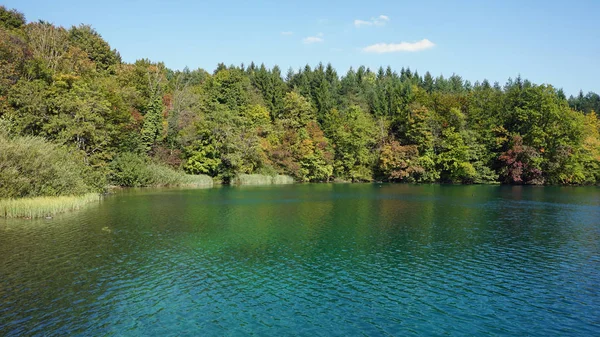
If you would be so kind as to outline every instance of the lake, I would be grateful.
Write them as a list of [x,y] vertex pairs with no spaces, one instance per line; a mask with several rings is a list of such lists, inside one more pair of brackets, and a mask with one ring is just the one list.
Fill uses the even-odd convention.
[[270,187],[225,187],[206,189],[125,190],[81,211],[39,220],[0,220],[0,335],[13,336],[209,336],[236,335],[279,336],[291,335],[314,336],[466,335],[497,336],[600,336],[600,189],[596,187],[539,187],[364,184],[307,184]]

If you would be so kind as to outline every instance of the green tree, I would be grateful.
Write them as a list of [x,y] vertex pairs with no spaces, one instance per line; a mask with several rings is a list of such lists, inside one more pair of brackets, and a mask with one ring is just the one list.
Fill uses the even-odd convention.
[[121,58],[117,51],[110,48],[110,46],[90,25],[73,26],[69,31],[69,39],[71,44],[86,52],[89,58],[96,66],[100,70],[106,70],[115,65],[121,63]]
[[26,20],[24,15],[20,12],[14,9],[9,10],[4,6],[0,6],[0,25],[8,29],[18,29],[26,24]]
[[477,176],[477,172],[475,168],[471,163],[472,155],[470,148],[465,142],[461,134],[451,127],[443,130],[443,138],[440,145],[440,152],[437,158],[437,163],[441,169],[441,179],[445,181],[453,182],[470,183],[474,182]]
[[329,137],[336,146],[335,149],[334,172],[337,177],[354,181],[368,181],[372,180],[373,174],[373,168],[376,157],[374,149],[376,142],[376,137],[377,131],[374,120],[357,106],[353,106],[341,113],[336,110],[332,110],[328,115],[325,125]]
[[156,142],[160,140],[162,133],[163,107],[162,101],[160,97],[155,97],[148,105],[145,110],[146,112],[144,116],[142,129],[141,130],[141,143],[143,152],[148,152]]
[[283,109],[278,118],[284,124],[289,127],[294,128],[302,127],[307,125],[309,121],[314,120],[316,116],[314,109],[309,101],[301,95],[295,92],[290,92],[285,95],[283,105],[284,103]]

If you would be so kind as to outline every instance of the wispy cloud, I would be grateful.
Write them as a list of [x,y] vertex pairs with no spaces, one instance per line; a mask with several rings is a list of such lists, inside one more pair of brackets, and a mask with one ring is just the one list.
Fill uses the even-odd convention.
[[324,40],[324,39],[320,37],[312,36],[311,37],[307,37],[302,40],[304,44],[320,43],[325,41]]
[[282,30],[281,35],[288,36],[294,35],[293,34],[293,32],[289,31],[283,31]]
[[432,48],[436,45],[428,39],[424,39],[413,43],[408,42],[394,43],[380,43],[368,46],[362,49],[364,52],[373,53],[380,53],[403,52],[416,52]]
[[356,19],[355,21],[354,19],[354,24],[356,27],[360,27],[364,25],[373,25],[373,23],[369,21],[367,21]]
[[362,26],[382,26],[386,24],[390,19],[388,16],[384,15],[380,15],[380,16],[372,18],[369,20],[362,20],[358,19],[354,20],[354,24],[358,29]]
[[305,44],[321,43],[324,42],[324,37],[323,39],[324,34],[323,33],[319,33],[315,35],[317,36],[310,36],[303,39],[302,42]]

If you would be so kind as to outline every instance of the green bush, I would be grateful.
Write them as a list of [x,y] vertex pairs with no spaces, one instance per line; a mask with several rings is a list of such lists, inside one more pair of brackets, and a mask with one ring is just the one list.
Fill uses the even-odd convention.
[[121,153],[111,164],[110,182],[116,185],[126,187],[170,186],[211,186],[214,182],[209,176],[203,175],[188,175],[174,170],[170,167],[152,162],[145,156],[132,153]]
[[0,125],[0,198],[12,198],[46,196],[80,195],[93,190],[85,181],[87,168],[78,153],[61,146],[51,143],[39,137],[24,137],[20,136],[10,137],[4,125]]
[[212,178],[206,175],[191,175],[176,171],[169,167],[161,164],[149,163],[146,168],[148,172],[149,182],[149,186],[212,186],[213,182]]
[[147,167],[147,160],[142,156],[131,153],[122,153],[113,160],[110,166],[111,171],[110,178],[111,183],[119,186],[128,187],[137,187],[148,186],[150,182]]

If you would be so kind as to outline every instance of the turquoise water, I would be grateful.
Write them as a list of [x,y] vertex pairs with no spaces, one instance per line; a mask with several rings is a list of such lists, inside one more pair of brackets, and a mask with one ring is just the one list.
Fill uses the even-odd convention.
[[200,190],[143,190],[122,192],[84,210],[43,220],[0,220],[0,335],[13,336],[178,336],[237,335],[280,336],[284,335],[325,336],[366,335],[370,336],[441,335],[520,336],[600,336],[600,188],[478,186],[348,185],[323,184],[238,188],[228,187]]

